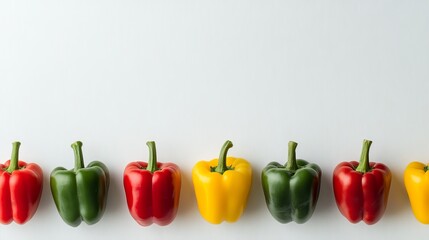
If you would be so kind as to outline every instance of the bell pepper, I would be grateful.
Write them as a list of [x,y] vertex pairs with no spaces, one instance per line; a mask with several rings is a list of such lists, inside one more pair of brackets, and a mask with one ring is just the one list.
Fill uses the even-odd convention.
[[29,163],[19,160],[19,152],[20,142],[14,142],[11,159],[0,165],[0,223],[4,224],[8,224],[13,221],[19,224],[24,224],[32,218],[38,207],[40,200],[43,186],[43,173],[41,167],[34,163]]
[[429,224],[429,170],[428,172],[429,166],[423,163],[417,162],[411,162],[406,168],[404,174],[404,181],[406,189],[411,205],[412,210],[416,219],[420,222],[424,224]]
[[228,222],[234,222],[238,220],[245,208],[251,185],[252,175],[251,165],[244,159],[231,157],[227,157],[227,152],[233,145],[231,141],[226,141],[221,150],[219,159],[214,159],[210,161],[200,161],[193,167],[192,174],[192,178],[199,211],[203,218],[209,222],[214,224],[218,224],[225,220]]
[[320,190],[322,172],[318,165],[300,159],[296,160],[296,152],[297,142],[290,141],[288,145],[288,159],[285,165],[274,162],[269,163],[262,171],[261,178],[262,185],[267,206],[269,211],[274,218],[281,223],[287,223],[293,221],[299,223],[303,223],[310,219],[315,209],[317,203]]
[[68,170],[62,167],[58,167],[53,170],[50,176],[50,184],[52,195],[58,211],[64,221],[71,226],[76,227],[83,221],[89,224],[94,224],[100,220],[105,210],[109,185],[110,181],[109,172],[107,168],[102,162],[96,161],[91,162],[85,168],[82,151],[82,143],[78,141],[71,145],[74,151],[75,161],[75,165],[74,169]]
[[170,224],[174,219],[178,209],[181,184],[181,175],[179,167],[173,163],[161,163],[157,161],[155,142],[150,141],[146,143],[149,148],[149,159],[148,163],[139,161],[129,163],[126,167],[124,173],[123,182],[129,211],[132,217],[142,226],[147,226],[155,223],[162,226]]
[[356,223],[362,220],[369,225],[376,223],[380,219],[384,213],[387,205],[392,176],[391,172],[387,166],[381,163],[369,162],[369,151],[372,141],[368,140],[364,140],[361,156],[359,163],[355,161],[339,163],[333,172],[333,186],[336,203],[341,213],[352,223]]

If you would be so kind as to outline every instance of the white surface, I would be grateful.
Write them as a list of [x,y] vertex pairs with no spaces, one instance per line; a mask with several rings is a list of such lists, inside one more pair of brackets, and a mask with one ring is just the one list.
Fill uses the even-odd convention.
[[[41,164],[45,174],[44,190],[40,206],[34,218],[25,225],[0,225],[0,239],[99,239],[231,239],[260,239],[268,235],[271,239],[362,239],[424,239],[429,233],[429,226],[419,224],[412,214],[402,180],[403,169],[412,160],[429,161],[429,5],[428,1],[336,0],[237,0],[154,0],[96,1],[92,0],[50,1],[8,1],[0,1],[0,158],[2,162],[9,159],[12,140],[21,140],[21,159]],[[229,154],[249,159],[254,169],[253,183],[247,209],[239,221],[233,224],[212,225],[204,221],[198,212],[191,182],[191,168],[198,160],[216,158],[225,139],[231,139],[235,145]],[[122,171],[127,163],[138,159],[147,160],[146,140],[156,140],[160,161],[173,161],[182,167],[183,183],[179,212],[174,222],[166,227],[140,227],[129,215],[122,186]],[[49,189],[49,174],[55,166],[73,167],[73,154],[70,144],[76,140],[83,140],[85,161],[101,160],[109,167],[112,177],[107,209],[101,221],[93,226],[70,227],[63,222],[56,211]],[[311,220],[303,225],[277,223],[266,209],[260,184],[260,171],[270,161],[286,161],[288,140],[298,141],[297,157],[320,164],[324,174],[318,206]],[[334,202],[331,181],[333,168],[341,161],[359,158],[363,138],[373,139],[370,159],[388,164],[394,175],[387,212],[376,225],[350,224],[339,212]]]

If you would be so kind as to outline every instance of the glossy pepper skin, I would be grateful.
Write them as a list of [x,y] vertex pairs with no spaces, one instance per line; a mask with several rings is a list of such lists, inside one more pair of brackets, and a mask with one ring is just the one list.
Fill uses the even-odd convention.
[[41,168],[35,163],[28,163],[18,160],[20,142],[14,142],[11,159],[4,164],[0,164],[0,223],[4,224],[8,224],[13,221],[19,224],[24,224],[32,218],[36,211],[40,201],[43,186],[43,173]]
[[387,204],[391,181],[391,172],[387,166],[381,163],[369,162],[369,151],[372,141],[368,140],[364,140],[360,162],[353,161],[349,162],[343,162],[337,165],[333,174],[333,185],[336,202],[341,213],[352,223],[356,223],[362,220],[369,225],[376,223],[383,216]]
[[404,181],[406,189],[411,205],[414,215],[418,221],[424,224],[429,224],[429,176],[428,165],[418,162],[411,162],[406,168],[404,174]]
[[123,182],[129,211],[133,218],[142,226],[148,226],[154,223],[162,226],[170,224],[176,216],[178,209],[181,185],[181,175],[179,167],[173,163],[161,163],[157,161],[155,142],[151,141],[147,142],[150,151],[148,163],[139,161],[130,163],[125,167]]
[[287,223],[293,221],[299,223],[303,223],[310,219],[315,209],[317,203],[320,190],[322,172],[318,165],[299,159],[297,161],[295,151],[298,143],[290,141],[288,146],[289,150],[287,163],[284,165],[274,162],[269,163],[262,171],[261,180],[265,198],[268,209],[274,218],[281,223]]
[[214,159],[210,161],[199,161],[193,168],[192,173],[192,177],[194,188],[199,210],[204,219],[213,224],[218,224],[223,221],[234,222],[238,220],[245,208],[251,185],[252,172],[251,165],[244,159],[231,157],[227,157],[227,150],[233,146],[232,141],[226,141],[222,148],[219,159]]
[[94,224],[100,220],[105,210],[109,185],[110,180],[108,168],[102,163],[98,161],[93,161],[85,167],[82,152],[82,144],[79,140],[71,145],[74,151],[75,157],[75,168],[70,170],[60,167],[55,168],[50,175],[50,183],[52,195],[58,211],[64,221],[71,226],[76,227],[83,221],[89,224]]

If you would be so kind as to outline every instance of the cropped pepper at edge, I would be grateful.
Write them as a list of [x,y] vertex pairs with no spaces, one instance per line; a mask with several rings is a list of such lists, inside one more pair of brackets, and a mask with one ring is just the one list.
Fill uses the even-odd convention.
[[0,223],[4,224],[8,224],[14,221],[19,224],[23,224],[31,219],[37,210],[41,197],[43,185],[43,172],[39,165],[18,160],[20,142],[14,142],[11,159],[4,164],[0,164]]
[[424,224],[429,224],[429,172],[428,170],[429,166],[423,163],[417,162],[410,162],[406,168],[404,174],[404,182],[409,199],[413,213],[418,221]]

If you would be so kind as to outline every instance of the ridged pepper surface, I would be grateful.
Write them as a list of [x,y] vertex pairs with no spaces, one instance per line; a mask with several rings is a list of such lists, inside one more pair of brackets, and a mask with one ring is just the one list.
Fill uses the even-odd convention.
[[214,159],[210,161],[200,161],[193,167],[192,174],[193,183],[198,206],[200,213],[206,221],[214,224],[218,224],[224,221],[231,222],[237,221],[245,209],[251,185],[252,172],[251,165],[244,159],[231,157],[227,157],[227,150],[233,146],[231,141],[226,141],[221,151],[219,159]]
[[36,211],[40,201],[43,186],[43,172],[39,165],[18,160],[20,142],[14,142],[11,159],[4,164],[0,164],[0,223],[4,224],[8,224],[13,221],[19,224],[24,224],[32,218]]
[[333,183],[334,193],[337,205],[341,213],[352,223],[356,223],[362,220],[367,224],[374,224],[381,218],[385,211],[387,205],[392,176],[391,172],[387,166],[381,163],[369,162],[369,151],[372,141],[368,140],[364,140],[360,161],[359,163],[355,161],[339,163],[333,172]]
[[75,156],[75,168],[70,170],[60,167],[54,169],[51,174],[50,179],[51,192],[58,211],[64,221],[71,226],[76,227],[83,221],[90,225],[99,221],[104,213],[106,205],[109,185],[110,181],[109,172],[107,168],[102,162],[96,161],[91,162],[85,168],[82,151],[82,143],[79,141],[72,144]]
[[176,216],[178,208],[179,202],[181,183],[181,176],[179,167],[173,163],[163,163],[157,162],[157,157],[156,153],[155,142],[149,141],[147,143],[150,153],[148,162],[143,162],[139,161],[129,163],[125,168],[123,180],[127,203],[129,211],[133,218],[142,226],[147,226],[153,223],[163,226],[171,223]]
[[289,145],[288,162],[284,165],[274,162],[269,163],[262,171],[261,178],[262,185],[267,206],[272,216],[281,223],[287,223],[293,221],[299,223],[303,223],[309,220],[313,213],[317,203],[320,190],[322,172],[319,166],[301,159],[297,160],[295,151],[298,143],[290,141]]

